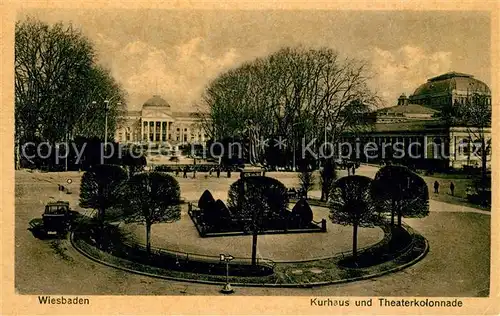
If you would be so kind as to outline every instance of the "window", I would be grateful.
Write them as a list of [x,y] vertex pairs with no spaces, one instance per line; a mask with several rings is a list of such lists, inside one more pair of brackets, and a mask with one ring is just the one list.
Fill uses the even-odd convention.
[[461,156],[462,155],[468,156],[470,153],[470,143],[469,139],[465,138],[464,138],[462,139],[461,139],[457,142],[458,152]]
[[436,137],[432,139],[431,150],[431,157],[435,159],[441,159],[443,154],[443,143],[441,138],[437,137]]

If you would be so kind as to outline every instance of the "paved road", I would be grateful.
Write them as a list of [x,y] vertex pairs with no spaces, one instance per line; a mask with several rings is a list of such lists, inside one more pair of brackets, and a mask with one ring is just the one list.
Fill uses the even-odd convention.
[[[406,219],[407,223],[420,232],[430,241],[430,252],[422,261],[403,271],[375,279],[340,285],[301,289],[235,288],[238,295],[325,295],[398,296],[483,296],[488,294],[490,250],[490,218],[489,213],[478,212],[474,209],[431,200],[431,215],[422,219]],[[35,239],[27,229],[29,220],[40,216],[43,206],[50,196],[57,197],[58,193],[56,184],[69,177],[73,179],[73,188],[78,188],[79,178],[78,173],[64,174],[31,174],[20,170],[16,173],[15,274],[15,284],[19,294],[82,294],[177,295],[219,295],[219,286],[167,281],[131,274],[97,264],[79,254],[68,243]],[[73,195],[63,196],[76,205],[77,195],[73,191]]]

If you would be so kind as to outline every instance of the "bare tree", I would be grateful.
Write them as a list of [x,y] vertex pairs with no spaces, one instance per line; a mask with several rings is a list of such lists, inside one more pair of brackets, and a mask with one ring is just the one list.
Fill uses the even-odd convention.
[[95,54],[92,43],[78,30],[71,25],[66,26],[61,23],[49,25],[32,18],[26,20],[17,22],[15,29],[15,104],[16,138],[18,142],[22,139],[40,139],[54,143],[58,141],[67,140],[76,134],[87,137],[104,135],[104,99],[114,98],[108,113],[108,125],[111,132],[114,128],[120,109],[117,104],[125,102],[125,94],[107,70],[95,64]]
[[[210,114],[204,121],[204,127],[209,131],[213,139],[238,136],[242,138],[251,126],[253,137],[259,140],[271,138],[275,135],[287,135],[288,146],[284,149],[290,154],[294,147],[289,144],[299,144],[302,139],[314,139],[327,134],[327,121],[329,140],[335,141],[344,130],[354,122],[359,125],[360,117],[370,111],[371,107],[377,105],[378,97],[366,87],[371,75],[366,63],[351,59],[341,60],[336,52],[327,48],[317,49],[285,48],[269,56],[254,60],[222,74],[208,85],[203,96],[202,105],[209,109]],[[262,161],[264,151],[254,150],[256,161]]]

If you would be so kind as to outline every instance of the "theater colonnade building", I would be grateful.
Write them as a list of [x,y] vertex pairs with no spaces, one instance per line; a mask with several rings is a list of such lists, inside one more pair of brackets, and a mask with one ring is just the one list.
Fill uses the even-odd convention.
[[450,72],[429,79],[417,88],[413,94],[408,97],[404,94],[399,97],[397,105],[377,110],[373,114],[373,121],[371,125],[361,132],[346,131],[340,141],[351,144],[352,148],[362,148],[358,151],[353,150],[349,158],[366,162],[380,162],[384,160],[391,160],[421,168],[447,168],[480,167],[482,162],[481,139],[483,137],[487,146],[486,155],[487,168],[491,168],[491,128],[487,127],[482,129],[462,126],[449,126],[439,118],[439,112],[443,107],[465,102],[467,98],[472,98],[473,93],[486,96],[485,100],[491,105],[491,92],[488,86],[471,75],[454,72]]

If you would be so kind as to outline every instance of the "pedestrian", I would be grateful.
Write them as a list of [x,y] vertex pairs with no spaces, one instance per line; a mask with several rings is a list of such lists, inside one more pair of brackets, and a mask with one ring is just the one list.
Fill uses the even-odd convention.
[[450,191],[452,196],[454,196],[454,191],[455,187],[453,182],[450,182]]
[[183,178],[187,178],[187,167],[184,167],[183,170]]
[[193,178],[196,178],[196,170],[197,169],[193,168]]
[[227,177],[230,178],[231,178],[231,170],[229,167],[227,170]]
[[221,173],[220,167],[218,167],[216,173],[218,179],[220,177],[220,173]]
[[434,193],[438,194],[439,192],[439,184],[437,180],[434,182]]

